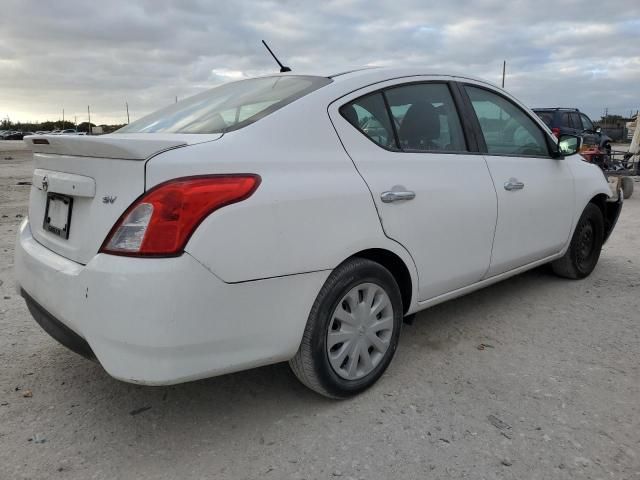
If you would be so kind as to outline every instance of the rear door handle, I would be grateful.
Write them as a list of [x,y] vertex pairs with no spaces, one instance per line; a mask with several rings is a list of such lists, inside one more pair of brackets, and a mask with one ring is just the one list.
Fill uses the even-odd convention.
[[518,190],[522,190],[524,188],[525,184],[521,182],[514,178],[510,178],[507,182],[504,183],[504,189],[508,191]]
[[395,191],[386,191],[381,194],[381,200],[385,203],[389,203],[398,201],[411,200],[415,198],[415,192],[411,191]]

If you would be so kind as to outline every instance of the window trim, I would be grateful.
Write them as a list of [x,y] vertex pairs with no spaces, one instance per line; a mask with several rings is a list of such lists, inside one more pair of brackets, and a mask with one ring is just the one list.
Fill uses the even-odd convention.
[[[476,142],[473,133],[462,114],[463,110],[461,99],[457,97],[456,93],[455,81],[437,79],[439,80],[417,80],[389,85],[382,88],[365,93],[339,105],[337,109],[341,117],[351,126],[376,146],[390,152],[397,153],[452,154],[477,154],[481,153]],[[420,84],[442,84],[447,87],[455,109],[458,116],[465,144],[467,150],[423,150],[403,149],[400,145],[397,129],[395,122],[385,91],[391,89]],[[361,130],[353,125],[342,113],[342,108],[350,104],[357,102],[359,99],[374,94],[381,94],[386,108],[386,112],[391,125],[394,141],[397,148],[393,149],[379,144]]]
[[[535,119],[525,110],[512,100],[500,92],[491,88],[478,84],[466,82],[459,82],[459,87],[466,101],[467,107],[471,111],[467,112],[470,114],[481,153],[488,156],[507,157],[539,158],[542,159],[555,159],[552,155],[553,147],[551,144],[551,140],[548,134],[540,125],[541,120],[539,118]],[[542,134],[547,147],[547,156],[536,155],[489,153],[481,126],[471,100],[466,90],[466,87],[471,87],[487,91],[503,99],[511,104],[519,110],[532,121]]]

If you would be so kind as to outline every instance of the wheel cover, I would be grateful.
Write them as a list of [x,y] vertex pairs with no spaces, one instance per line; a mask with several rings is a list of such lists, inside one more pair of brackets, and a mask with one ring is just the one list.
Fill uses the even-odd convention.
[[382,360],[390,345],[394,327],[394,314],[390,298],[383,288],[373,283],[363,283],[354,287],[340,300],[331,317],[327,334],[326,349],[330,365],[338,376],[347,380],[357,380],[371,373]]
[[592,222],[588,221],[581,226],[579,237],[577,252],[577,261],[580,266],[583,266],[590,261],[592,255],[595,250],[595,231]]

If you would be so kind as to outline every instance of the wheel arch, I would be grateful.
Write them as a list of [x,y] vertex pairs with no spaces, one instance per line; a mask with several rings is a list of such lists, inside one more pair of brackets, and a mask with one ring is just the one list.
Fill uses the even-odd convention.
[[355,253],[345,260],[356,257],[365,258],[380,264],[389,270],[395,279],[400,289],[403,305],[403,313],[407,314],[411,308],[413,303],[414,289],[414,281],[408,266],[405,261],[397,254],[387,249],[381,248],[371,248]]
[[588,203],[591,203],[595,205],[601,210],[604,221],[604,242],[606,242],[610,235],[617,221],[621,208],[621,203],[617,202],[609,202],[607,194],[599,193],[591,198]]

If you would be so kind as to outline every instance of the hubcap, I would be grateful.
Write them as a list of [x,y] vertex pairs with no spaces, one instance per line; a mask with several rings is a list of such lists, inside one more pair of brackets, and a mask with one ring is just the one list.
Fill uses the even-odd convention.
[[382,287],[372,283],[363,283],[353,288],[341,299],[332,315],[327,336],[327,351],[329,362],[336,374],[345,379],[352,380],[361,378],[373,371],[383,358],[390,345],[393,329],[393,311],[389,297]]

